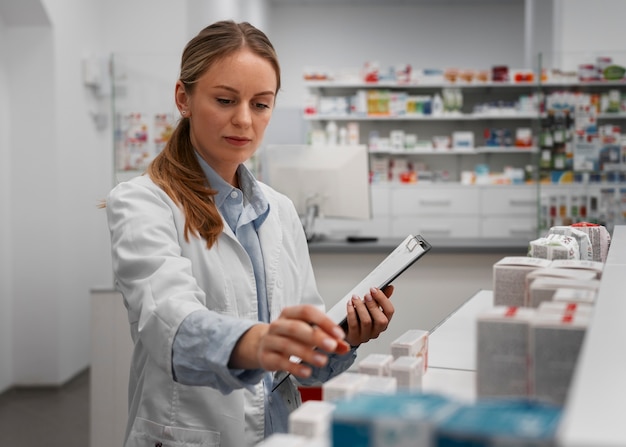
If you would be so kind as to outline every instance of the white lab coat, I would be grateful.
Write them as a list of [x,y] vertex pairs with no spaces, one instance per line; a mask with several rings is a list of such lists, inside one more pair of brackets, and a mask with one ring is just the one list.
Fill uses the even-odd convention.
[[[113,188],[107,200],[107,213],[111,235],[114,272],[117,286],[124,296],[134,343],[129,386],[129,422],[125,447],[184,445],[234,447],[245,447],[243,389],[237,389],[226,395],[213,388],[183,385],[173,380],[172,367],[172,344],[179,325],[190,313],[206,307],[219,313],[257,321],[257,297],[252,263],[226,222],[217,242],[209,251],[204,240],[192,235],[187,243],[184,239],[184,213],[146,174]],[[261,183],[262,190],[270,204],[270,213],[258,232],[266,270],[266,282],[271,315],[275,318],[285,306],[306,303],[323,308],[323,302],[316,287],[306,241],[298,215],[289,199]],[[290,380],[279,389],[293,407],[300,404],[299,392]]]

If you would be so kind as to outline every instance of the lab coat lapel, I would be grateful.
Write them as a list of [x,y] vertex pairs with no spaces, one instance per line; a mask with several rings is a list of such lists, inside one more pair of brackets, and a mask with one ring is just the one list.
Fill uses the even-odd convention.
[[270,211],[265,221],[260,227],[258,231],[261,248],[265,267],[266,279],[266,285],[270,315],[270,319],[274,319],[277,316],[272,314],[274,294],[280,276],[278,270],[280,256],[283,249],[283,228],[277,212],[277,205],[273,210],[270,204]]

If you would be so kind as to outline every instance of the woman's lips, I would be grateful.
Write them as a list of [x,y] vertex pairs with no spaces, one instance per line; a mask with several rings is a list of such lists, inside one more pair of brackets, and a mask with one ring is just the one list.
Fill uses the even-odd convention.
[[251,141],[251,139],[243,137],[229,136],[224,138],[229,144],[237,146],[243,146],[247,144]]

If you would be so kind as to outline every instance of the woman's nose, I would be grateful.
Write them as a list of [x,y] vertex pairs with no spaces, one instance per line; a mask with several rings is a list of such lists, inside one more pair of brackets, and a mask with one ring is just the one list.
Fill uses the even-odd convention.
[[249,127],[251,123],[251,112],[249,108],[246,104],[242,104],[236,108],[233,115],[232,120],[233,124],[239,127]]

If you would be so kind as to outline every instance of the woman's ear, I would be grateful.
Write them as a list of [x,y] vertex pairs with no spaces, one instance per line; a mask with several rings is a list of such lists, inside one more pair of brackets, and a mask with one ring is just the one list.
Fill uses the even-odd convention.
[[182,81],[178,80],[175,87],[175,101],[178,109],[183,117],[190,117],[189,106],[189,96]]

